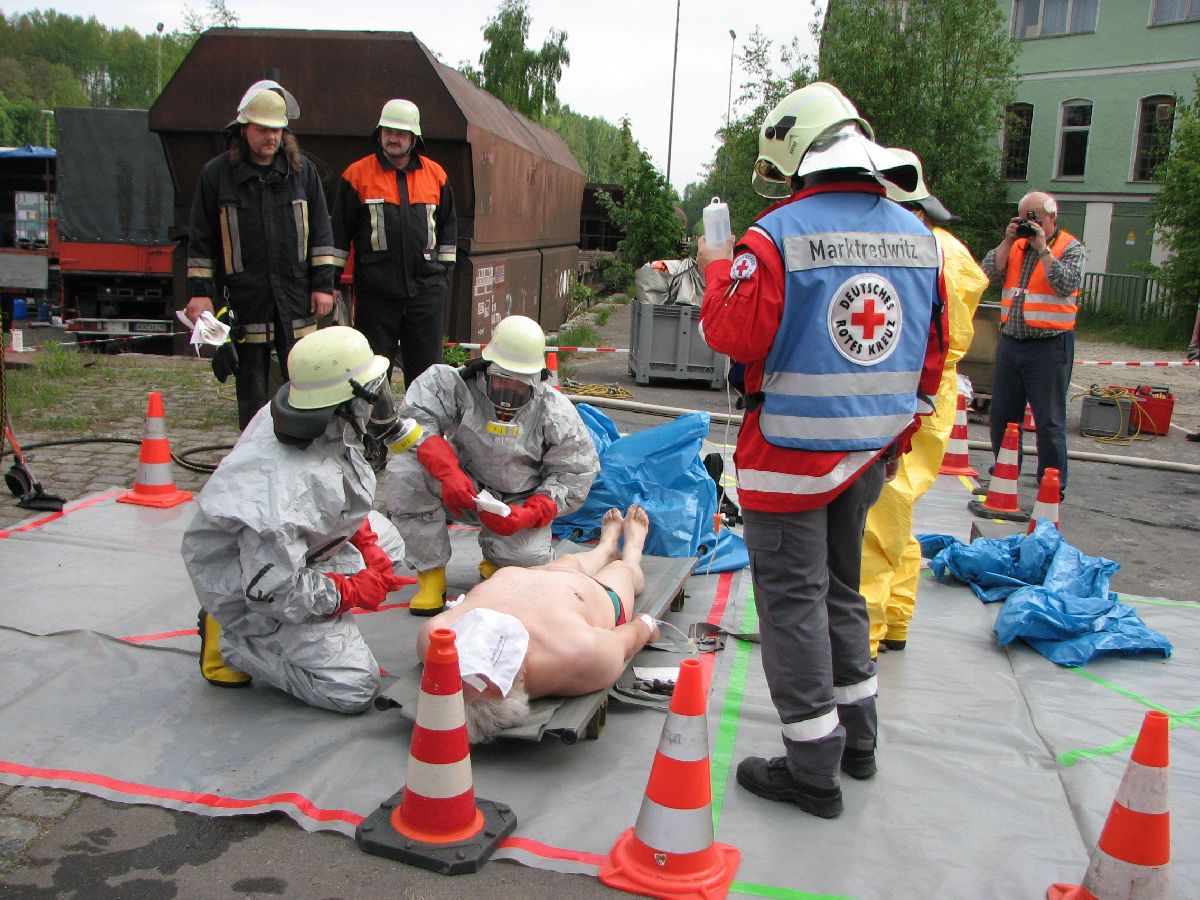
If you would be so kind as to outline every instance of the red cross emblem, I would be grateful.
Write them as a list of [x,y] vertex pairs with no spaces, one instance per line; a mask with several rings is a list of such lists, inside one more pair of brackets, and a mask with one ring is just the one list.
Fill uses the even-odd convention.
[[867,297],[863,304],[862,311],[853,313],[850,318],[851,324],[861,327],[864,340],[874,340],[875,328],[883,325],[886,321],[886,316],[882,313],[875,311],[875,302],[874,298]]
[[757,262],[756,258],[752,253],[744,252],[736,257],[731,267],[730,274],[734,280],[745,280],[752,276],[757,268]]

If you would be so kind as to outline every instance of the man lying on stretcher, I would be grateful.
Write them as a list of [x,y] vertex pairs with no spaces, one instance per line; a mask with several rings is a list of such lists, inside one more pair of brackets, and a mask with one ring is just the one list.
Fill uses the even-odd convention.
[[462,676],[469,742],[489,741],[498,731],[520,724],[529,714],[529,700],[547,696],[578,696],[612,687],[633,655],[660,635],[656,622],[646,614],[630,620],[636,596],[646,584],[640,562],[650,522],[645,511],[633,504],[623,517],[618,509],[609,509],[603,518],[599,543],[588,552],[563,556],[547,564],[531,567],[505,567],[468,592],[463,602],[425,622],[417,637],[418,658],[425,659],[431,628],[454,629]]

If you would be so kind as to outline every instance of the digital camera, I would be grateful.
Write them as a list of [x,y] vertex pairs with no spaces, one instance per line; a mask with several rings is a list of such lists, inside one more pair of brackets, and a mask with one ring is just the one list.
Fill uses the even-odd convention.
[[1023,218],[1018,220],[1018,222],[1015,233],[1016,237],[1021,238],[1031,238],[1036,234],[1030,223],[1038,223],[1040,226],[1040,221],[1035,213],[1031,211]]

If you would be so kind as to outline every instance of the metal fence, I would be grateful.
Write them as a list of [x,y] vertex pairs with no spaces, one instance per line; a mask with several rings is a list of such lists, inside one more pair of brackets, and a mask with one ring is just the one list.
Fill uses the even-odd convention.
[[1170,318],[1172,314],[1171,297],[1169,290],[1147,276],[1097,272],[1084,273],[1080,302],[1081,310],[1118,316],[1126,321],[1134,322]]

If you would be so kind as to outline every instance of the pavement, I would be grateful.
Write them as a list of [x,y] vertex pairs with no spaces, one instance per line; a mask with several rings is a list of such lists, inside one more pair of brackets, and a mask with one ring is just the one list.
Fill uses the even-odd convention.
[[[306,834],[281,815],[209,818],[153,807],[129,806],[67,791],[0,785],[0,894],[6,897],[201,897],[233,894],[363,898],[393,893],[416,897],[459,897],[467,890],[481,897],[597,896],[614,893],[593,880],[511,865],[490,865],[479,874],[450,879],[360,853],[352,843],[329,833]],[[1078,367],[1075,385],[1082,394],[1090,384],[1166,384],[1176,394],[1171,434],[1122,446],[1078,435],[1081,398],[1074,395],[1069,408],[1070,451],[1099,457],[1072,460],[1069,491],[1060,511],[1064,536],[1086,554],[1107,556],[1123,566],[1113,580],[1114,590],[1181,601],[1200,601],[1195,576],[1195,554],[1200,523],[1200,444],[1185,442],[1183,433],[1200,429],[1200,373],[1195,369],[1113,369]],[[133,440],[128,444],[74,444],[31,452],[30,464],[46,491],[72,499],[133,483],[146,403],[143,387],[109,384],[92,388],[125,409],[106,432]],[[630,392],[634,403],[736,415],[731,398],[702,379],[654,381],[637,385],[628,353],[579,354],[560,362],[560,376],[587,385],[611,385],[614,392]],[[237,435],[232,390],[212,383],[202,392],[165,396],[168,434],[174,452],[233,443]],[[632,308],[621,304],[597,331],[602,345],[629,349]],[[1078,360],[1163,359],[1162,352],[1079,342]],[[665,420],[642,410],[604,408],[623,432],[642,430]],[[192,404],[228,403],[229,423],[198,429]],[[0,530],[42,514],[18,508],[15,496],[0,495]],[[207,475],[176,467],[176,487],[199,492]],[[709,441],[732,450],[737,428],[714,421]],[[1022,504],[1030,507],[1036,490],[1028,473],[1019,483]],[[986,423],[972,420],[969,427],[971,443],[987,441]],[[991,454],[972,449],[971,464],[985,472]],[[25,446],[56,438],[53,434],[18,434]],[[216,462],[221,451],[202,451],[192,459]],[[177,365],[204,368],[204,362],[180,358]],[[95,397],[78,396],[71,403],[97,402]]]

